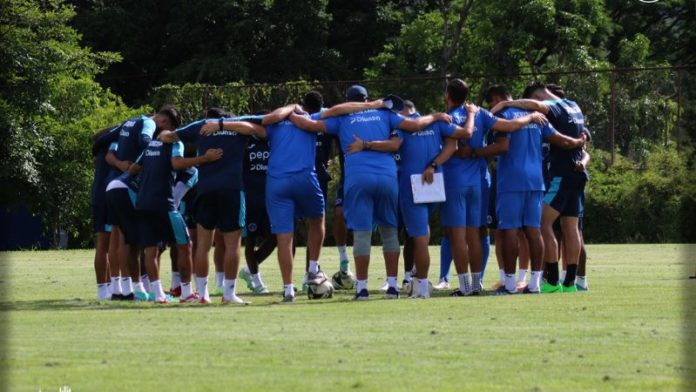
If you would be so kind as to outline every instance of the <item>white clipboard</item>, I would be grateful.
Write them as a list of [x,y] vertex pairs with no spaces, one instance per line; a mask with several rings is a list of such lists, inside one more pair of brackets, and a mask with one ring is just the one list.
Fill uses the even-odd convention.
[[435,203],[444,202],[446,199],[444,185],[444,178],[442,173],[435,173],[433,177],[433,181],[431,184],[423,183],[422,174],[414,174],[410,176],[414,204]]

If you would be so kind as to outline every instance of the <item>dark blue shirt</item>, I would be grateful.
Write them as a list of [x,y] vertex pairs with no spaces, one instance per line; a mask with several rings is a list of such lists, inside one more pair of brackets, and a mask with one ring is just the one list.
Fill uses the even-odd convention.
[[91,192],[91,201],[93,205],[100,203],[104,201],[105,191],[108,184],[108,178],[112,167],[107,163],[105,158],[110,144],[116,141],[118,137],[118,133],[116,131],[119,127],[115,127],[108,132],[101,136],[93,143],[92,154],[95,159],[95,169]]
[[173,157],[183,157],[183,143],[179,142],[172,144],[167,144],[157,140],[152,140],[143,152],[139,162],[141,166],[140,177],[140,185],[136,205],[136,209],[140,210],[157,211],[175,211],[174,200],[172,190],[176,179],[177,173],[172,169],[171,161]]
[[270,152],[267,142],[261,139],[251,138],[246,151],[243,165],[244,169],[244,184],[246,192],[265,193],[266,174],[267,175]]
[[[584,127],[584,117],[580,108],[576,103],[567,99],[544,101],[550,109],[546,115],[549,121],[557,131],[571,138],[579,138]],[[549,175],[552,177],[557,176],[582,175],[575,170],[575,162],[582,159],[582,149],[578,148],[570,150],[567,150],[551,145],[549,153]]]
[[[157,127],[151,118],[144,116],[130,119],[121,124],[115,131],[119,133],[117,140],[110,149],[115,151],[116,157],[122,161],[129,161],[134,162],[152,139],[152,138]],[[116,168],[112,168],[109,176],[109,180],[116,178],[121,172]]]

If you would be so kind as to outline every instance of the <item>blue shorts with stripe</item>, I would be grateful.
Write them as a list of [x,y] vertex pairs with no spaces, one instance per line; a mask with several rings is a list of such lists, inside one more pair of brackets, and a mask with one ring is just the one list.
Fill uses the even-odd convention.
[[543,191],[520,191],[518,192],[508,192],[498,193],[496,203],[497,228],[501,230],[516,229],[526,227],[540,228],[541,224],[542,203],[543,195]]
[[547,190],[543,200],[544,203],[549,205],[555,210],[559,212],[560,216],[577,217],[580,215],[583,209],[583,195],[586,181],[584,177],[581,173],[573,174],[565,176],[553,176],[546,188]]
[[345,182],[344,214],[348,228],[357,231],[372,231],[375,224],[386,227],[398,228],[398,185],[396,176],[373,173],[355,173],[346,177]]
[[190,243],[190,236],[185,221],[179,211],[159,211],[137,210],[138,223],[139,245],[142,247],[150,247],[157,246],[161,243],[184,245]]
[[279,178],[268,176],[266,180],[266,208],[271,225],[271,233],[276,234],[290,233],[294,231],[294,222],[296,218],[318,218],[324,215],[324,198],[315,171],[306,171]]
[[446,201],[440,205],[440,215],[442,227],[480,227],[482,224],[481,212],[482,214],[481,187],[475,186],[449,187],[445,186]]
[[203,194],[199,194],[195,203],[195,218],[197,223],[207,230],[219,229],[222,232],[230,232],[242,229],[245,225],[245,201],[244,192],[237,189],[217,189]]

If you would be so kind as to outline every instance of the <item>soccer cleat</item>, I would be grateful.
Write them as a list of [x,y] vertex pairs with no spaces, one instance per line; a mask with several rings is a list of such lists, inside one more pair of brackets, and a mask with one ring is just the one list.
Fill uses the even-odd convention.
[[503,287],[504,287],[504,282],[500,281],[496,281],[491,287],[491,291],[496,291],[498,288]]
[[164,292],[174,297],[180,297],[181,295],[181,286],[179,286],[175,288],[171,288],[168,292]]
[[138,292],[134,292],[134,300],[137,302],[144,302],[151,301],[150,295],[148,293]]
[[296,298],[295,295],[285,295],[282,300],[281,303],[290,303],[295,302]]
[[225,296],[222,297],[221,302],[222,305],[247,305],[251,303],[247,301],[246,301],[235,295],[232,298],[228,300],[223,297]]
[[265,294],[269,294],[270,292],[266,286],[264,285],[260,286],[255,286],[253,289],[253,293],[258,295]]
[[135,301],[135,297],[134,293],[131,293],[127,295],[122,295],[121,298],[122,301]]
[[318,272],[314,273],[307,273],[306,276],[305,282],[308,283],[320,284],[324,281],[328,279],[326,275],[323,271],[319,270]]
[[522,291],[527,285],[525,281],[517,281],[516,286],[517,291]]
[[211,302],[210,298],[202,297],[200,297],[199,302],[199,304],[204,305],[210,305],[211,303]]
[[561,285],[561,291],[564,293],[574,293],[578,292],[578,290],[575,284],[573,284],[570,286]]
[[251,275],[243,268],[238,273],[239,278],[243,279],[246,283],[246,285],[249,290],[254,291],[255,286]]
[[179,302],[182,303],[194,303],[199,302],[200,298],[199,298],[198,294],[194,293],[189,296],[185,298],[180,298]]
[[387,292],[389,288],[389,286],[387,282],[385,281],[379,288],[380,291],[383,292]]
[[576,284],[577,291],[581,292],[585,292],[589,290],[589,287],[584,287],[579,284]]
[[400,294],[397,288],[393,287],[389,287],[385,293],[385,298],[388,299],[398,299],[400,295]]
[[179,302],[178,299],[177,299],[172,296],[168,294],[165,294],[165,296],[160,298],[156,298],[155,301],[156,304],[162,304],[175,303]]
[[504,286],[499,288],[492,293],[492,295],[497,296],[510,295],[514,295],[519,293],[516,291],[508,291]]
[[356,301],[367,300],[369,299],[369,291],[368,293],[367,289],[362,289],[360,292],[356,293],[356,294],[353,299],[354,300]]
[[112,300],[110,301],[119,301],[123,300],[123,295],[121,294],[112,294],[110,299]]
[[449,296],[454,297],[463,297],[467,295],[459,289],[457,289],[453,291],[449,294]]
[[433,287],[435,291],[436,290],[448,290],[450,286],[449,287],[449,282],[445,279],[440,279],[439,283]]
[[541,285],[540,290],[542,294],[557,293],[563,292],[562,291],[561,284],[559,283],[556,285],[552,285],[547,282],[543,282]]
[[[530,290],[528,286],[525,286],[521,291],[522,294],[541,294],[541,291],[539,290],[534,291]],[[518,291],[520,291],[519,289],[518,287]]]

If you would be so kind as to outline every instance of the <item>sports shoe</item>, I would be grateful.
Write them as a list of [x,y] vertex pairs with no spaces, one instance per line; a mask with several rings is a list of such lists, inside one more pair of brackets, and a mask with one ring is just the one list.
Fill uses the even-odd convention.
[[243,279],[246,283],[246,285],[249,290],[254,291],[255,286],[251,275],[243,268],[238,273],[239,278]]
[[341,260],[340,263],[340,271],[345,272],[349,272],[349,260]]
[[269,294],[270,292],[266,286],[264,285],[260,286],[255,286],[253,289],[253,293],[258,295],[265,294]]
[[461,291],[462,290],[457,289],[453,291],[449,294],[449,296],[454,297],[463,297],[467,295]]
[[110,301],[119,301],[123,300],[123,295],[121,294],[112,294],[110,299],[112,300]]
[[577,291],[581,292],[585,292],[589,290],[589,287],[584,287],[579,284],[576,284]]
[[[521,291],[522,294],[541,294],[541,290],[534,291],[530,290],[528,286],[525,286]],[[518,291],[520,291],[519,289],[518,287]]]
[[181,295],[181,286],[179,286],[175,288],[172,288],[168,291],[164,292],[174,297],[180,297]]
[[354,300],[356,301],[367,300],[369,299],[369,291],[368,293],[367,289],[362,289],[360,292],[356,293],[356,294],[353,299]]
[[547,282],[543,282],[541,285],[540,290],[542,294],[557,293],[563,292],[562,291],[561,284],[559,283],[556,285],[552,285]]
[[514,295],[519,293],[516,291],[508,291],[504,286],[499,288],[492,293],[492,295],[497,296],[510,295]]
[[517,281],[516,286],[517,291],[522,291],[526,286],[527,288],[527,283],[524,281]]
[[503,287],[504,287],[504,282],[500,281],[496,281],[491,287],[491,291],[496,291],[498,288]]
[[197,293],[194,293],[189,296],[185,298],[180,298],[179,301],[181,303],[192,303],[199,302],[200,298]]
[[175,303],[179,302],[178,299],[177,299],[170,295],[166,294],[165,295],[165,296],[161,298],[155,298],[155,303],[158,304],[162,304]]
[[573,284],[570,286],[561,285],[561,291],[564,293],[574,293],[578,292],[578,290],[575,284]]
[[387,282],[385,281],[379,288],[380,291],[383,292],[387,292],[389,288],[389,286]]
[[127,295],[122,295],[121,298],[122,301],[135,301],[135,297],[134,293],[131,293]]
[[202,305],[210,305],[211,303],[210,298],[200,297],[198,303]]
[[310,283],[310,282],[314,283],[319,284],[328,279],[326,275],[323,271],[319,270],[318,272],[314,273],[307,273],[306,276],[305,282]]
[[246,305],[250,304],[250,302],[246,301],[235,295],[230,299],[228,300],[224,298],[224,295],[221,300],[221,304],[226,305],[230,304],[231,305]]
[[140,292],[136,291],[135,293],[134,291],[134,300],[137,302],[146,302],[151,301],[150,295],[147,293]]
[[295,302],[296,298],[296,296],[294,295],[286,295],[288,296],[283,296],[281,303],[290,303]]
[[477,290],[473,291],[467,294],[467,296],[481,296],[481,290]]
[[389,287],[385,293],[385,298],[390,299],[398,299],[400,296],[400,294],[397,288],[393,287]]
[[440,279],[439,283],[432,288],[435,290],[448,290],[450,286],[449,287],[449,282],[445,279]]

